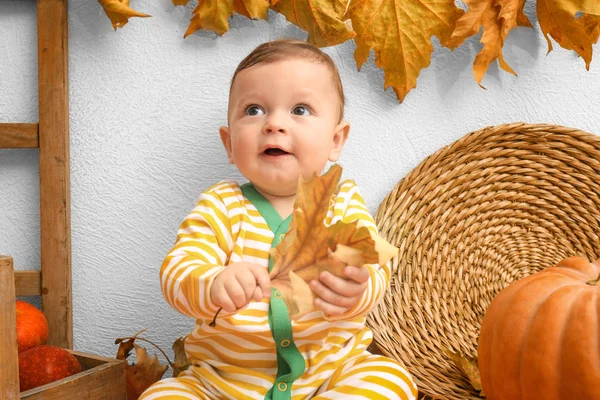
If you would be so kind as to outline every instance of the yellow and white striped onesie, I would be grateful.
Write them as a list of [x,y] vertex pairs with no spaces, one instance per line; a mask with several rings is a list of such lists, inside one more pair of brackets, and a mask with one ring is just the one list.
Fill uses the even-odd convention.
[[[372,340],[372,333],[365,325],[365,316],[374,306],[386,290],[390,276],[389,266],[366,265],[371,274],[367,290],[357,306],[342,316],[325,318],[319,310],[291,322],[279,293],[274,289],[270,299],[252,303],[231,315],[221,311],[214,327],[209,325],[218,309],[210,298],[210,287],[215,277],[229,264],[243,261],[260,264],[270,269],[269,250],[280,242],[289,228],[291,216],[284,221],[270,204],[251,184],[240,185],[231,181],[222,181],[203,193],[196,206],[180,226],[176,243],[163,262],[160,275],[163,294],[168,303],[178,311],[196,319],[196,326],[186,339],[185,348],[192,367],[175,378],[164,379],[151,386],[140,398],[144,400],[163,399],[270,399],[274,400],[293,399],[416,399],[417,389],[410,375],[398,362],[385,357],[370,354],[366,349]],[[354,182],[346,179],[333,197],[324,223],[329,226],[340,220],[347,222],[362,219],[370,229],[375,230],[375,225]]]

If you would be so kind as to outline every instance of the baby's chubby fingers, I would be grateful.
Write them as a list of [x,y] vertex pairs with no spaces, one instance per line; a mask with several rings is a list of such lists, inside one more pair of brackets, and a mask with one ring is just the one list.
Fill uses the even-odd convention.
[[[335,311],[343,312],[351,307],[356,302],[355,298],[340,294],[328,286],[318,280],[314,280],[309,283],[311,288],[317,297],[314,305],[328,315],[336,314]],[[334,279],[326,279],[332,282],[336,282],[338,280],[346,281],[342,278],[336,277],[332,275]]]
[[253,274],[257,287],[262,290],[262,296],[257,299],[256,296],[259,295],[255,292],[254,300],[259,301],[263,298],[269,298],[271,294],[271,282],[267,268],[257,264],[249,264],[249,271]]
[[215,281],[211,289],[212,296],[212,300],[215,305],[221,308],[228,313],[235,312],[237,308],[233,301],[229,295],[228,292],[224,286],[222,281]]
[[271,286],[267,268],[258,264],[241,262],[228,265],[216,278],[211,287],[211,297],[214,304],[222,308],[227,312],[234,312],[246,306],[249,302],[262,300],[262,298],[270,296]]
[[360,283],[364,283],[368,281],[370,277],[370,273],[368,268],[362,267],[348,266],[344,268],[344,273],[347,278],[355,282]]
[[359,268],[351,266],[347,266],[344,270],[345,277],[338,277],[326,271],[321,273],[318,281],[329,288],[332,291],[341,296],[348,297],[354,297],[360,295],[365,291],[370,274],[366,268]]

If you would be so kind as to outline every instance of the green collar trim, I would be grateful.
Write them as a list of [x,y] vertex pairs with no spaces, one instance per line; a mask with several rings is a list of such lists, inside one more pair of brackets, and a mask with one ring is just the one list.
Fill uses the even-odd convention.
[[[285,228],[284,234],[286,233],[291,221],[291,215],[284,220],[265,197],[257,191],[253,184],[249,183],[246,183],[241,186],[242,194],[254,205],[265,220],[271,231],[275,234]],[[281,241],[279,236],[275,236],[275,240],[272,247],[274,247]],[[285,227],[281,225],[285,223]]]

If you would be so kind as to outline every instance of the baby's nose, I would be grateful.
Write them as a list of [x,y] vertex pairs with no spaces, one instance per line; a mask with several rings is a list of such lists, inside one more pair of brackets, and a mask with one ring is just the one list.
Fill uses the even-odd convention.
[[287,131],[286,125],[283,117],[276,114],[272,114],[267,118],[266,123],[264,129],[265,133],[286,133]]

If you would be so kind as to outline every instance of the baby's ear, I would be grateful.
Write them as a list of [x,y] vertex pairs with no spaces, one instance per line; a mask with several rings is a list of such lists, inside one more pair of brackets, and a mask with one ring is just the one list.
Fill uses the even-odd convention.
[[350,129],[350,124],[346,121],[341,121],[336,127],[334,131],[333,140],[333,145],[329,155],[329,161],[336,162],[339,158],[344,145],[348,137]]
[[219,133],[223,144],[227,153],[230,164],[234,164],[235,163],[232,152],[231,139],[230,135],[229,128],[225,126],[223,126],[219,128]]

